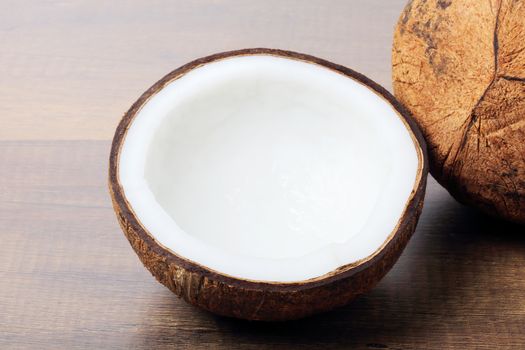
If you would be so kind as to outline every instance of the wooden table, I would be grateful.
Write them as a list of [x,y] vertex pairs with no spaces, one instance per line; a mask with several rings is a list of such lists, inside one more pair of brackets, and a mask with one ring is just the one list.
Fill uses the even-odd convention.
[[493,220],[456,203],[435,181],[430,180],[425,208],[417,232],[396,266],[374,290],[345,308],[299,321],[273,324],[256,323],[218,317],[191,307],[156,282],[142,266],[119,229],[112,210],[105,180],[110,140],[119,118],[143,90],[170,70],[194,58],[219,51],[258,46],[283,48],[312,54],[352,67],[390,89],[390,45],[393,27],[405,1],[401,0],[354,0],[350,1],[300,0],[231,1],[221,0],[176,1],[69,1],[65,0],[23,1],[8,0],[0,3],[0,314],[0,349],[213,348],[234,348],[305,349],[354,347],[377,349],[467,348],[506,349],[525,348],[525,228]]

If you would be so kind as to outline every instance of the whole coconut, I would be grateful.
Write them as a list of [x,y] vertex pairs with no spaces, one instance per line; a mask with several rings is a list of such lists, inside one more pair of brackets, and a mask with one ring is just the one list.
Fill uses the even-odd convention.
[[393,58],[393,83],[395,95],[411,111],[421,127],[428,143],[432,174],[459,201],[477,207],[487,213],[520,223],[525,223],[525,0],[414,0],[409,2],[401,16],[394,35]]

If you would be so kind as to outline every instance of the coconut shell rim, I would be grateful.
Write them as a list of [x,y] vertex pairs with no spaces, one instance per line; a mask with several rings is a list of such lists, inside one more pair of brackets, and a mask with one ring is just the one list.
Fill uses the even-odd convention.
[[[280,49],[260,48],[249,48],[223,52],[196,59],[172,71],[155,83],[138,98],[124,115],[118,125],[112,141],[109,162],[109,189],[115,208],[116,214],[123,216],[125,220],[143,241],[156,253],[163,257],[168,264],[174,264],[183,268],[188,271],[199,274],[209,279],[246,289],[287,290],[300,290],[323,286],[339,280],[348,278],[357,273],[382,260],[385,253],[389,251],[399,233],[404,231],[410,222],[409,218],[417,213],[418,203],[424,199],[428,169],[428,158],[426,142],[418,125],[410,113],[393,95],[380,85],[362,74],[344,66],[310,55]],[[323,67],[352,79],[370,89],[393,107],[409,132],[417,152],[418,158],[418,166],[416,179],[411,193],[406,203],[405,208],[394,229],[380,246],[368,257],[340,267],[320,276],[300,281],[286,282],[262,281],[239,278],[222,273],[179,255],[157,241],[140,222],[126,198],[118,177],[120,151],[125,139],[127,132],[135,117],[148,100],[168,84],[184,75],[190,71],[203,65],[228,58],[248,55],[266,55],[301,61]]]

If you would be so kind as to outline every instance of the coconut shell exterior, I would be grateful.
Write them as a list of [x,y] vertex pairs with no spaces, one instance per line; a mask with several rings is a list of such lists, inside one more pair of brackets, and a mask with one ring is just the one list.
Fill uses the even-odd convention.
[[393,56],[393,83],[395,95],[411,112],[419,124],[428,143],[431,174],[459,201],[474,206],[491,215],[524,224],[525,216],[525,0],[414,0],[409,2],[401,16],[394,35]]
[[[123,117],[116,131],[112,145],[109,170],[109,188],[117,218],[126,237],[144,265],[158,281],[167,287],[179,297],[191,304],[220,315],[251,320],[280,321],[300,318],[344,305],[376,285],[379,281],[392,267],[402,252],[413,233],[422,209],[427,175],[426,144],[416,124],[402,106],[383,88],[361,75],[349,69],[314,57],[287,51],[268,49],[247,49],[223,53],[196,60],[170,73],[145,92]],[[403,214],[395,229],[381,247],[370,257],[338,269],[318,278],[294,283],[279,283],[245,280],[225,275],[182,257],[158,243],[150,233],[145,229],[127,201],[118,177],[118,162],[120,149],[128,129],[136,114],[148,99],[170,82],[196,67],[218,60],[234,56],[257,54],[280,56],[292,59],[310,62],[331,69],[370,87],[395,107],[411,135],[419,156],[419,167],[416,182]]]

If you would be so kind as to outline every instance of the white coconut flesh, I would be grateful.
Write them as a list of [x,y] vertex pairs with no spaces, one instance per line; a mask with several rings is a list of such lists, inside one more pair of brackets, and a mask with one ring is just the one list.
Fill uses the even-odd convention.
[[168,84],[145,103],[128,129],[119,157],[119,178],[126,198],[139,221],[158,243],[179,256],[225,275],[257,281],[290,282],[312,279],[375,254],[391,236],[404,212],[415,185],[419,167],[418,148],[401,117],[385,99],[362,83],[317,64],[267,55],[253,55],[227,58],[200,66]]

